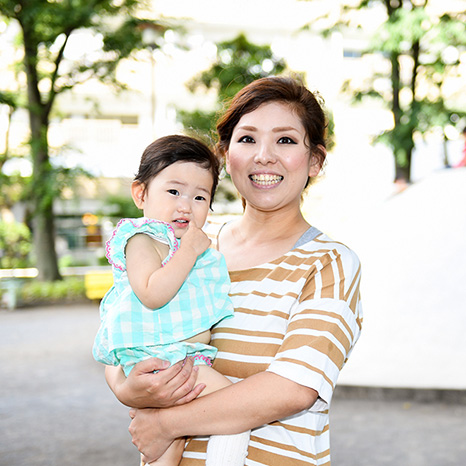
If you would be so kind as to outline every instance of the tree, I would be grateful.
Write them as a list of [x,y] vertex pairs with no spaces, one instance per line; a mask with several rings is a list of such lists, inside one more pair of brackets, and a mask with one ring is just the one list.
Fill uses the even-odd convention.
[[[29,115],[30,137],[30,153],[33,167],[29,198],[33,215],[33,227],[34,247],[40,280],[60,280],[55,247],[55,232],[53,205],[57,184],[64,174],[51,163],[49,151],[48,132],[50,118],[57,96],[90,79],[97,79],[103,83],[117,85],[115,74],[119,62],[131,55],[134,50],[145,47],[142,36],[145,27],[150,27],[160,33],[166,28],[162,25],[135,16],[143,1],[121,0],[117,2],[110,0],[0,0],[0,15],[20,26],[20,41],[24,54],[22,67],[27,78],[26,91],[26,105]],[[91,32],[102,44],[100,54],[91,53],[83,55],[82,59],[73,61],[66,59],[67,46],[72,35],[85,30]],[[17,89],[17,94],[23,93],[25,89]]]
[[[333,30],[338,29],[348,32],[363,28],[358,18],[358,12],[382,7],[386,20],[371,39],[369,47],[364,53],[377,54],[386,58],[389,64],[389,74],[374,73],[366,82],[364,87],[354,88],[349,81],[345,88],[352,93],[357,102],[365,98],[377,98],[385,102],[390,108],[393,118],[393,127],[381,133],[378,139],[386,143],[392,148],[395,161],[395,180],[411,181],[411,161],[414,148],[416,134],[424,134],[438,126],[445,133],[446,126],[459,124],[465,112],[459,108],[458,99],[461,87],[452,83],[458,83],[461,78],[459,69],[461,53],[466,50],[466,12],[454,13],[446,11],[438,15],[438,8],[430,8],[428,0],[362,0],[356,5],[343,4],[339,21],[325,31],[327,34]],[[377,84],[382,79],[389,80],[389,91],[381,90]]]
[[6,222],[0,221],[0,268],[6,268],[25,267],[29,266],[28,256],[30,252],[31,245],[30,238],[30,232],[26,225],[14,222]]
[[21,192],[20,179],[19,175],[15,174],[8,176],[4,173],[3,168],[15,155],[11,153],[9,146],[9,130],[12,116],[15,110],[18,106],[14,95],[8,92],[0,92],[0,104],[6,106],[8,110],[7,122],[7,126],[4,143],[5,150],[0,156],[0,206],[7,209],[11,208],[21,197]]
[[184,127],[189,130],[196,129],[196,133],[203,132],[211,137],[214,133],[216,114],[224,103],[230,99],[242,88],[253,81],[259,78],[282,73],[286,67],[284,60],[275,56],[268,45],[259,45],[249,42],[244,34],[240,34],[234,39],[217,44],[217,58],[210,68],[197,76],[187,85],[192,93],[200,89],[215,89],[217,93],[217,106],[213,111],[209,112],[198,110],[191,112],[179,110],[179,115]]

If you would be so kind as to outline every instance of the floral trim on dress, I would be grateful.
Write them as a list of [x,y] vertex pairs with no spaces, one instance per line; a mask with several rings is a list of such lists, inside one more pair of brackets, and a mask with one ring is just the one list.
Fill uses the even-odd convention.
[[111,237],[106,243],[106,256],[110,264],[122,272],[126,271],[126,262],[125,251],[126,245],[130,238],[136,234],[144,233],[161,242],[169,246],[169,253],[160,265],[164,266],[173,256],[176,251],[179,247],[179,242],[171,225],[162,221],[145,217],[139,218],[129,218],[121,219],[114,230]]

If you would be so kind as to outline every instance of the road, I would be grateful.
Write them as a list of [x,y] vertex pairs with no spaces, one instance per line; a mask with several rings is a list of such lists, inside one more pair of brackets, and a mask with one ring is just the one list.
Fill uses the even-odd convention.
[[[104,381],[103,367],[92,359],[91,350],[92,342],[99,323],[98,309],[96,305],[74,305],[23,309],[12,311],[0,310],[0,361],[2,369],[2,378],[0,386],[0,466],[123,466],[138,465],[138,453],[131,443],[127,429],[129,422],[127,409],[116,401]],[[460,403],[422,402],[414,401],[401,392],[399,398],[394,391],[389,399],[347,394],[343,387],[339,395],[337,390],[331,409],[332,447],[332,466],[400,465],[405,466],[460,466],[466,463],[466,404],[463,397]]]

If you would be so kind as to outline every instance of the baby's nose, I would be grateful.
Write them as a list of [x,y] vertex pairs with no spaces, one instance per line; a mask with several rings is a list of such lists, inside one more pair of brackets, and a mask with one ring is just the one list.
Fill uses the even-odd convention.
[[186,213],[190,213],[191,211],[191,203],[186,199],[180,198],[178,204],[178,211],[181,212]]

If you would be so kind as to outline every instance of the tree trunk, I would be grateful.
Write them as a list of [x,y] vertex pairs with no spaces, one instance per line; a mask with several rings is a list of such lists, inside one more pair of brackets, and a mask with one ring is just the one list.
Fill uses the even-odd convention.
[[399,54],[393,51],[390,58],[391,62],[391,80],[393,96],[392,101],[392,111],[394,122],[394,127],[391,145],[394,152],[395,176],[395,182],[404,182],[408,183],[410,180],[410,176],[411,154],[407,152],[403,145],[401,135],[403,131],[401,119],[402,111],[400,104],[400,91],[401,87],[400,76],[400,69]]
[[[405,150],[402,156],[400,157],[395,156],[395,182],[399,182],[410,183],[411,179],[412,150]],[[402,161],[399,160],[402,159]]]
[[50,176],[51,170],[48,151],[48,133],[49,121],[48,117],[50,106],[45,105],[41,100],[37,70],[37,48],[33,46],[27,31],[23,30],[25,47],[25,65],[27,78],[28,109],[30,122],[31,138],[30,144],[33,166],[31,199],[33,219],[33,234],[36,263],[39,273],[39,279],[43,281],[53,281],[61,279],[55,246],[55,233],[53,209],[53,198],[51,194],[50,183],[54,182],[53,177]]
[[31,195],[33,208],[33,234],[36,263],[39,273],[39,279],[43,281],[54,281],[62,278],[59,272],[58,265],[58,260],[55,247],[55,226],[53,210],[53,200],[49,184],[55,182],[50,175],[50,166],[48,154],[47,134],[48,128],[47,122],[41,122],[41,115],[37,115],[30,111],[31,131],[32,129],[31,144],[33,163],[33,172],[32,191]]
[[55,235],[54,218],[52,210],[48,208],[48,211],[40,211],[36,213],[33,219],[33,231],[34,247],[36,258],[36,263],[39,273],[38,280],[45,281],[53,281],[61,279],[57,263],[57,258],[55,246]]

